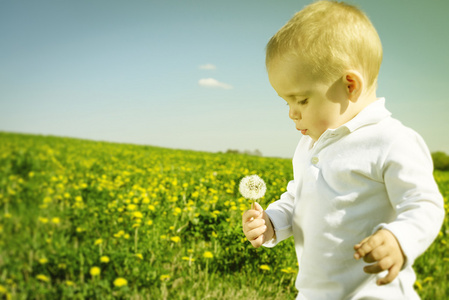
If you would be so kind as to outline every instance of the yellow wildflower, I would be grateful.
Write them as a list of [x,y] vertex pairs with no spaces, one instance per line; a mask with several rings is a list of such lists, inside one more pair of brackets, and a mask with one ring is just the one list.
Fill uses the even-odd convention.
[[260,269],[268,271],[272,269],[267,265],[262,265],[261,264]]
[[44,264],[48,263],[48,259],[46,258],[43,258],[39,259],[39,261],[40,264]]
[[69,280],[66,280],[65,283],[67,286],[73,286],[74,284],[74,282]]
[[191,262],[194,262],[195,260],[195,259],[190,257],[184,256],[183,255],[182,260],[183,260]]
[[152,220],[148,220],[147,223],[147,225],[152,225],[153,223],[153,221]]
[[135,256],[142,260],[143,259],[143,255],[141,253],[137,253],[136,255],[135,253]]
[[94,244],[95,245],[97,245],[102,244],[103,240],[100,238],[101,239],[97,239]]
[[108,256],[101,256],[100,258],[100,262],[104,263],[108,263],[110,260]]
[[168,275],[161,275],[160,278],[161,281],[168,281],[170,278],[170,276]]
[[141,218],[139,219],[143,218],[143,214],[141,212],[137,211],[133,213],[133,217],[136,218]]
[[48,223],[48,218],[40,217],[38,218],[39,222],[40,222],[44,224]]
[[91,268],[90,271],[91,276],[97,276],[99,275],[101,271],[99,267],[94,266],[94,267]]
[[207,259],[212,258],[214,257],[214,256],[212,252],[208,251],[207,251],[203,253],[203,257],[205,258],[209,258]]
[[59,217],[56,217],[52,218],[52,223],[57,224],[61,223],[60,222],[60,218]]
[[38,279],[45,282],[50,282],[50,278],[49,278],[46,276],[42,274],[39,274],[35,277]]
[[127,207],[128,210],[132,211],[137,209],[137,206],[134,204],[128,204]]
[[179,236],[175,236],[170,238],[171,240],[172,241],[176,243],[180,242],[180,240],[181,240]]
[[117,287],[121,287],[127,285],[127,280],[123,278],[118,278],[114,280],[113,284]]

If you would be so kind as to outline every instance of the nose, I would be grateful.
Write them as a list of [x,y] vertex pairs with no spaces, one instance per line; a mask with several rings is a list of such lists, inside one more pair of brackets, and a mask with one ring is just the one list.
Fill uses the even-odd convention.
[[299,110],[295,109],[290,106],[289,111],[289,118],[293,120],[294,121],[301,119],[301,114]]

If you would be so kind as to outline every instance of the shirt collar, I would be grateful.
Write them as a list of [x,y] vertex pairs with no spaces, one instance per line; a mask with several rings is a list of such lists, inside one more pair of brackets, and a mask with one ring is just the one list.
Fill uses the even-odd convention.
[[366,107],[352,119],[343,125],[341,126],[347,128],[351,132],[352,132],[364,126],[377,123],[386,118],[391,116],[391,114],[385,107],[385,98],[380,98]]

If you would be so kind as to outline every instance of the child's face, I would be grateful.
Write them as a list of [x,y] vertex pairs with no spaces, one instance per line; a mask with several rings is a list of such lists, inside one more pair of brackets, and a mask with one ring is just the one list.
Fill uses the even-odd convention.
[[304,135],[309,135],[315,142],[329,128],[335,129],[350,120],[353,116],[348,115],[347,110],[349,103],[345,85],[341,78],[332,83],[324,83],[311,77],[307,70],[306,66],[296,59],[278,59],[270,63],[268,70],[269,79],[271,84],[280,97],[286,101],[289,107],[289,116],[295,123],[297,129]]

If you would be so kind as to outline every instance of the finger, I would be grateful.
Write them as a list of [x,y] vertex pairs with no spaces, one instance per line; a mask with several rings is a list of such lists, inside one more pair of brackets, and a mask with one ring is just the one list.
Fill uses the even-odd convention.
[[242,216],[242,222],[245,223],[251,221],[251,219],[255,219],[259,217],[262,214],[259,211],[255,210],[246,210]]
[[369,253],[363,257],[363,260],[368,263],[372,263],[384,259],[387,255],[386,250],[385,252],[385,247],[384,247],[381,246],[374,249]]
[[354,250],[358,250],[371,236],[367,237],[364,239],[359,243],[354,246]]
[[394,265],[394,266],[390,268],[388,274],[384,277],[378,280],[377,283],[379,285],[385,285],[390,283],[398,276],[401,267],[398,265]]
[[253,246],[253,247],[257,248],[261,246],[264,242],[264,236],[262,235],[260,235],[257,239],[250,241]]
[[255,202],[254,203],[254,209],[259,212],[262,213],[263,213],[264,210],[263,209],[259,203]]
[[265,220],[263,219],[253,219],[255,220],[245,223],[243,226],[244,231],[249,231],[259,227],[265,225]]
[[253,241],[260,237],[266,231],[267,227],[268,226],[264,225],[262,226],[261,226],[249,231],[247,231],[246,236],[249,241]]
[[380,246],[382,243],[381,239],[379,238],[375,235],[374,235],[369,238],[357,249],[355,255],[354,253],[354,258],[359,259],[370,253],[372,250]]
[[386,258],[376,262],[375,264],[367,266],[364,267],[364,271],[367,273],[372,274],[376,274],[386,270],[388,270],[393,267],[393,263],[391,259],[390,258]]

